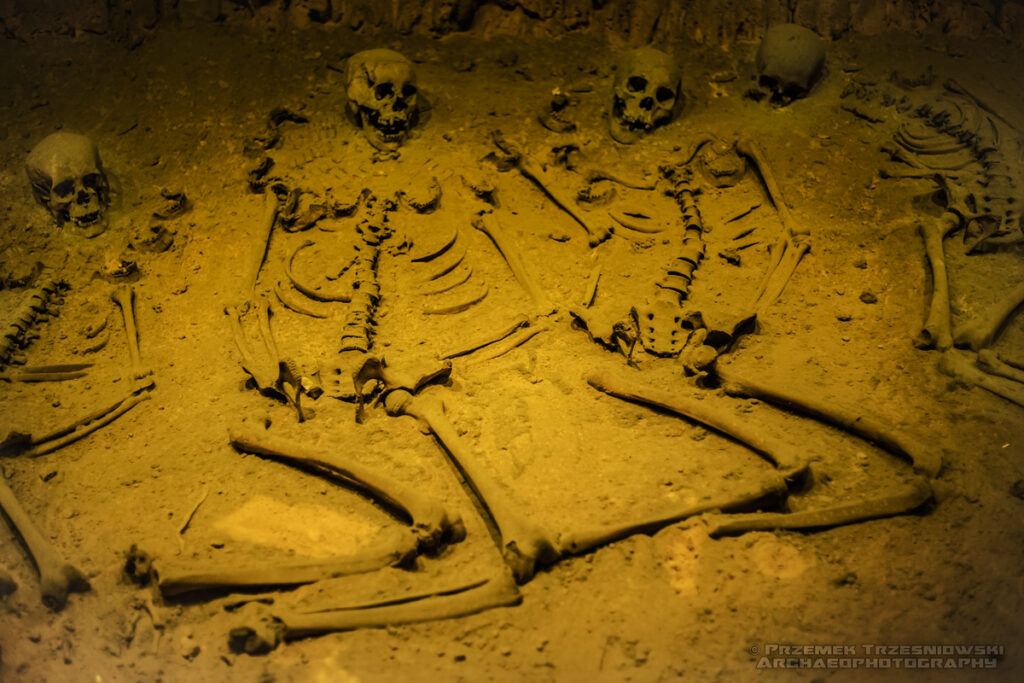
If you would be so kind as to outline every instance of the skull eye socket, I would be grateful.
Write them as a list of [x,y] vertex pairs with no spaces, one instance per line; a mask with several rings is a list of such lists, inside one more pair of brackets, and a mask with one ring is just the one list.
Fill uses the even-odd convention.
[[417,93],[417,89],[414,85],[410,84],[405,84],[402,88],[401,92],[403,97],[411,97]]
[[74,191],[74,182],[71,178],[63,181],[55,186],[53,189],[54,194],[61,197],[65,197],[71,195]]
[[663,86],[656,89],[656,97],[658,101],[663,103],[673,99],[675,96],[675,92],[671,89]]
[[626,81],[627,89],[632,92],[642,92],[647,86],[647,79],[641,76],[632,76]]
[[394,95],[394,86],[389,82],[385,82],[379,84],[374,87],[374,94],[377,100],[381,100]]
[[83,177],[83,184],[86,188],[95,190],[101,188],[104,184],[101,174],[93,173]]

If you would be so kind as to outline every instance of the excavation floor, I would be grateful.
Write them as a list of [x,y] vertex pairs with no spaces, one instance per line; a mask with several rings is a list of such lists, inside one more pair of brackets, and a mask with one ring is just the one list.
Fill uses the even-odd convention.
[[[335,30],[259,35],[228,25],[165,29],[130,52],[90,35],[0,41],[0,239],[6,276],[38,260],[69,285],[57,316],[41,325],[26,353],[29,364],[93,362],[88,377],[61,383],[0,383],[0,432],[44,433],[125,395],[128,351],[110,273],[123,254],[139,268],[133,283],[142,357],[156,383],[145,401],[97,433],[52,454],[0,461],[9,485],[52,543],[88,575],[93,588],[53,614],[40,603],[33,566],[7,525],[0,526],[0,560],[20,586],[0,603],[0,681],[99,681],[672,680],[761,680],[760,656],[773,645],[992,645],[1006,648],[992,672],[903,671],[900,680],[1022,680],[1024,638],[1024,409],[940,374],[937,352],[914,348],[931,285],[917,224],[935,217],[930,180],[880,180],[888,131],[840,110],[840,96],[851,78],[926,73],[957,79],[1019,131],[1024,124],[1020,54],[995,44],[915,45],[898,36],[832,44],[827,76],[810,97],[782,110],[747,98],[755,44],[736,44],[730,52],[682,46],[686,103],[678,119],[633,147],[611,142],[605,113],[616,48],[577,37],[540,44],[462,37],[367,40]],[[866,442],[763,404],[694,388],[678,362],[644,355],[637,371],[572,324],[577,312],[598,332],[643,306],[678,242],[678,209],[670,198],[609,183],[612,203],[579,209],[599,226],[611,225],[609,209],[644,213],[659,232],[617,231],[598,246],[528,178],[493,164],[495,130],[550,169],[550,180],[574,196],[582,177],[556,160],[643,178],[682,161],[702,135],[757,141],[811,246],[787,289],[722,363],[771,383],[870,410],[944,459],[933,504],[912,514],[809,533],[763,532],[712,540],[703,519],[687,520],[550,566],[521,588],[522,604],[455,619],[299,639],[259,658],[229,651],[227,632],[280,609],[354,602],[396,591],[500,577],[505,567],[475,503],[437,443],[410,417],[389,417],[378,404],[357,424],[354,405],[327,398],[305,401],[316,415],[300,425],[294,408],[247,388],[225,308],[250,300],[247,272],[258,253],[263,196],[250,191],[247,174],[262,158],[245,151],[278,107],[307,122],[281,122],[271,176],[284,185],[344,203],[369,188],[381,206],[394,201],[378,271],[381,293],[373,346],[394,364],[432,358],[541,312],[471,217],[485,205],[465,190],[461,176],[486,175],[495,186],[496,216],[557,313],[532,319],[538,335],[496,359],[473,354],[455,359],[450,386],[434,388],[462,439],[524,514],[553,534],[642,518],[676,506],[723,499],[776,476],[771,465],[735,443],[684,420],[599,393],[584,380],[591,372],[633,372],[658,386],[706,393],[708,403],[795,444],[816,474],[804,506],[882,494],[906,480],[911,466]],[[396,570],[286,591],[234,610],[234,598],[165,603],[122,578],[125,554],[132,545],[176,566],[218,561],[242,568],[267,560],[353,553],[402,523],[363,497],[310,474],[233,450],[226,433],[244,424],[378,467],[462,513],[468,537],[411,573]],[[705,311],[740,312],[752,301],[783,227],[754,173],[733,186],[701,195],[706,249],[690,298]],[[115,201],[109,230],[90,241],[56,228],[31,196],[22,163],[36,142],[60,127],[92,136],[112,177]],[[380,159],[344,114],[344,58],[379,44],[396,48],[415,61],[424,109],[421,124],[396,159]],[[360,210],[300,232],[275,229],[256,289],[273,293],[295,251],[293,274],[328,288],[360,243]],[[966,320],[1024,277],[1020,251],[965,257],[956,237],[947,240],[954,320]],[[270,293],[277,347],[308,376],[336,357],[346,304],[322,304],[326,319],[286,310]],[[444,264],[412,260],[454,239],[470,276],[438,296],[423,293]],[[537,121],[555,91],[569,93],[573,132],[551,133]],[[786,680],[868,680],[878,672],[864,669],[785,671]],[[192,208],[178,218],[154,220],[162,190],[186,193]],[[1005,356],[1024,361],[1024,323],[1018,315],[998,343]],[[428,192],[435,177],[443,195],[433,212],[417,213],[402,196]],[[155,253],[140,246],[154,224],[174,233],[171,248]],[[5,325],[27,290],[11,286],[0,293]],[[749,240],[736,264],[720,253]],[[594,272],[601,274],[591,307],[584,301]],[[255,341],[258,327],[250,311],[242,328]]]

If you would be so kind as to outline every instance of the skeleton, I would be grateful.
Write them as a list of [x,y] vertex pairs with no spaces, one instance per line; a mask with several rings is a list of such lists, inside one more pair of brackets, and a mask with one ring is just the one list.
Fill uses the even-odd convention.
[[610,133],[615,140],[624,144],[634,144],[644,135],[670,122],[682,101],[680,90],[680,70],[674,59],[667,54],[654,48],[645,47],[628,51],[621,56],[617,64],[611,94],[609,117]]
[[[123,309],[130,363],[123,374],[130,388],[113,403],[93,411],[62,426],[39,434],[14,430],[4,435],[0,447],[0,455],[42,456],[76,442],[115,420],[149,397],[149,391],[154,385],[152,379],[146,379],[138,349],[138,339],[134,313],[134,289],[124,284],[111,296]],[[34,524],[8,485],[0,480],[0,509],[24,544],[39,572],[43,603],[54,611],[61,610],[66,604],[69,593],[86,591],[91,588],[85,576],[56,550]],[[7,329],[0,359],[0,367],[26,363],[22,353],[36,335],[32,332],[45,315],[53,313],[59,298],[69,287],[56,273],[45,270],[40,275],[38,284],[26,293],[23,305],[17,310]],[[21,367],[18,371],[0,372],[0,381],[42,382],[61,381],[83,377],[91,363],[71,363],[40,366]]]
[[31,556],[38,571],[43,603],[52,610],[58,611],[64,608],[69,593],[89,591],[90,587],[89,582],[81,572],[67,561],[48,541],[33,523],[7,484],[0,477],[0,509],[24,544]]
[[[627,318],[604,329],[585,312],[572,312],[578,323],[597,341],[624,354],[632,365],[637,348],[655,357],[683,359],[686,373],[702,376],[709,371],[718,355],[727,351],[741,334],[752,329],[756,316],[778,299],[810,246],[807,229],[793,219],[769,164],[757,144],[742,139],[729,146],[711,137],[704,137],[698,141],[689,155],[680,164],[663,166],[660,170],[665,194],[674,198],[680,209],[682,233],[674,255],[662,269],[662,275],[654,284],[651,295],[641,304],[632,307]],[[690,287],[704,258],[706,249],[703,235],[706,230],[698,202],[702,192],[702,180],[713,186],[722,186],[723,174],[708,172],[708,157],[715,159],[715,169],[729,169],[728,175],[737,181],[752,165],[783,225],[783,234],[770,248],[771,261],[755,297],[743,312],[727,314],[698,308],[690,304]],[[626,227],[643,232],[662,232],[660,228],[637,226],[630,223]]]
[[346,81],[349,113],[362,130],[367,140],[380,152],[391,152],[398,148],[418,121],[418,91],[415,74],[410,61],[399,53],[386,49],[371,49],[356,54],[349,58],[346,70]]
[[94,237],[104,232],[108,223],[107,213],[110,202],[110,188],[107,176],[102,166],[98,149],[90,139],[82,135],[65,132],[56,132],[44,139],[30,153],[26,161],[26,171],[36,198],[51,213],[59,228],[69,223],[84,237]]
[[[536,278],[517,240],[507,232],[490,183],[470,179],[463,182],[472,192],[458,197],[471,215],[461,223],[446,221],[421,244],[399,232],[399,205],[426,215],[437,209],[439,193],[364,191],[356,208],[352,249],[343,248],[318,278],[301,273],[316,241],[295,242],[284,257],[286,278],[270,285],[260,278],[275,223],[269,197],[266,222],[259,228],[241,299],[230,315],[240,337],[241,316],[254,312],[272,360],[279,357],[270,329],[271,310],[265,296],[272,290],[293,312],[306,308],[339,331],[338,356],[320,364],[320,373],[338,385],[324,395],[356,401],[357,423],[385,413],[431,434],[480,507],[507,566],[499,575],[439,586],[417,585],[397,594],[376,593],[364,600],[325,601],[301,611],[275,605],[268,620],[248,621],[230,634],[232,650],[260,654],[287,640],[337,630],[451,617],[520,601],[515,584],[529,581],[540,567],[638,533],[652,533],[665,526],[696,515],[748,509],[784,498],[795,481],[807,476],[809,455],[791,441],[759,433],[736,417],[703,409],[698,392],[665,395],[605,372],[590,376],[590,384],[604,393],[661,407],[727,434],[771,461],[778,470],[752,478],[732,493],[695,502],[661,501],[657,511],[583,528],[549,529],[537,522],[508,486],[493,475],[449,408],[459,400],[451,362],[407,367],[388,339],[376,339],[379,304],[386,278],[377,279],[381,260],[409,255],[400,272],[413,272],[418,295],[443,298],[425,314],[467,312],[480,300],[470,253],[471,225],[488,237],[530,300],[530,308],[492,332],[471,338],[436,354],[441,360],[456,359],[458,372],[496,357],[555,326],[558,308]],[[843,412],[752,383],[712,364],[754,320],[754,316],[778,299],[809,246],[806,229],[793,219],[761,150],[746,140],[727,145],[705,138],[682,163],[662,166],[657,187],[675,199],[682,217],[672,256],[652,286],[649,301],[635,306],[612,340],[622,354],[646,353],[645,362],[664,367],[681,360],[685,370],[738,395],[754,395],[840,426],[909,460],[924,475],[938,471],[935,458],[863,411]],[[404,487],[349,460],[258,431],[231,435],[234,447],[343,481],[398,510],[410,528],[358,557],[250,568],[206,566],[166,567],[158,574],[158,589],[168,597],[198,590],[316,582],[352,571],[367,572],[409,562],[422,551],[436,552],[457,538],[453,516],[428,500],[416,502]],[[692,307],[689,288],[705,259],[705,227],[699,204],[703,182],[718,189],[738,182],[748,170],[756,172],[779,216],[784,232],[771,250],[769,267],[748,312],[732,319],[711,307]],[[916,479],[896,493],[797,513],[770,513],[714,520],[715,535],[770,528],[815,528],[904,512],[923,504],[931,494],[926,482]],[[593,230],[591,218],[576,210],[574,199],[558,189],[542,166],[496,134],[498,167],[517,168],[588,231],[592,247],[610,238],[610,230]],[[641,210],[615,213],[624,229],[647,234],[670,231],[643,224]],[[279,379],[269,364],[260,381],[243,351],[243,364],[259,385],[274,386]],[[583,307],[593,301],[600,272],[593,270]],[[628,186],[652,190],[655,183],[633,179]],[[594,171],[594,180],[617,175]],[[320,230],[341,231],[321,224]]]
[[767,30],[759,47],[756,58],[756,66],[758,74],[758,84],[762,91],[755,96],[762,97],[766,92],[773,104],[785,105],[808,95],[821,76],[825,66],[825,45],[823,40],[811,30],[795,24],[777,24]]
[[[952,79],[945,82],[940,91],[917,83],[893,75],[891,86],[854,80],[844,92],[844,109],[870,122],[881,122],[894,112],[898,118],[891,145],[883,147],[895,163],[882,169],[882,177],[930,180],[937,189],[933,198],[946,213],[918,223],[931,276],[931,293],[926,319],[914,343],[921,349],[935,348],[943,353],[939,370],[969,385],[976,385],[1015,403],[1024,404],[1020,379],[992,348],[1010,319],[1024,302],[1024,286],[1019,283],[1002,292],[989,309],[981,311],[974,319],[954,325],[951,311],[945,240],[960,231],[966,255],[1005,249],[1024,242],[1019,208],[1024,172],[1024,150],[1020,138],[1001,129],[1000,118]],[[952,347],[960,347],[976,354],[973,359]]]

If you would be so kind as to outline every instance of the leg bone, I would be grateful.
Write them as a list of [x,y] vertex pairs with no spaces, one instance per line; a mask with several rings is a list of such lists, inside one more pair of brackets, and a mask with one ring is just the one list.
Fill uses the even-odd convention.
[[457,514],[445,510],[438,501],[420,492],[348,458],[306,447],[282,438],[271,436],[254,429],[232,431],[230,438],[232,445],[240,450],[283,462],[290,465],[310,468],[340,479],[353,486],[364,491],[375,499],[407,516],[425,548],[436,548],[445,538],[458,539],[465,535],[461,520]]
[[960,348],[969,348],[977,352],[991,345],[997,338],[1011,317],[1024,303],[1024,282],[1004,293],[1006,294],[988,310],[969,323],[958,327],[955,334],[954,344]]
[[387,567],[405,564],[416,554],[417,542],[413,535],[404,530],[351,556],[342,556],[320,559],[296,560],[251,568],[240,568],[235,565],[214,565],[202,567],[186,567],[175,565],[154,563],[153,569],[160,592],[164,597],[172,597],[195,591],[278,586],[302,585],[337,577],[371,572]]
[[768,460],[786,473],[795,473],[807,468],[807,457],[790,443],[780,439],[773,438],[749,422],[729,412],[716,409],[705,401],[678,391],[672,392],[662,390],[633,378],[605,373],[589,375],[586,379],[590,385],[602,392],[618,398],[650,405],[683,416],[732,438]]
[[444,413],[443,406],[437,398],[424,395],[414,395],[404,390],[396,390],[389,393],[385,399],[388,412],[394,415],[407,414],[417,418],[427,425],[445,449],[458,469],[464,474],[467,480],[491,515],[500,535],[503,555],[518,582],[523,583],[533,577],[537,564],[554,562],[560,555],[552,539],[539,527],[521,514],[522,507],[513,501],[497,483],[482,468],[477,458],[461,439],[454,427]]
[[497,607],[518,605],[522,598],[515,584],[507,576],[445,590],[406,596],[370,605],[334,606],[313,612],[287,614],[257,625],[240,627],[232,630],[230,636],[230,647],[235,653],[265,654],[282,642],[315,635],[361,628],[390,626],[466,616]]
[[929,476],[936,476],[941,468],[941,459],[925,446],[896,433],[882,420],[860,409],[842,405],[829,398],[815,395],[806,388],[799,391],[770,386],[742,376],[732,370],[719,367],[717,373],[729,395],[756,398],[811,417],[853,434],[880,447],[896,456],[909,458],[915,469]]
[[43,536],[32,522],[8,485],[0,477],[0,507],[12,526],[27,548],[39,572],[43,603],[52,610],[58,611],[64,608],[69,592],[84,592],[90,589],[89,583],[82,573],[68,562]]

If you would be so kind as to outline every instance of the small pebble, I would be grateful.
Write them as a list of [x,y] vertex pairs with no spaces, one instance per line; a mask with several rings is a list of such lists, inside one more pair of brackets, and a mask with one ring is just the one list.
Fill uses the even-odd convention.
[[878,300],[876,295],[869,291],[866,290],[861,293],[860,298],[861,301],[866,304],[875,304]]

